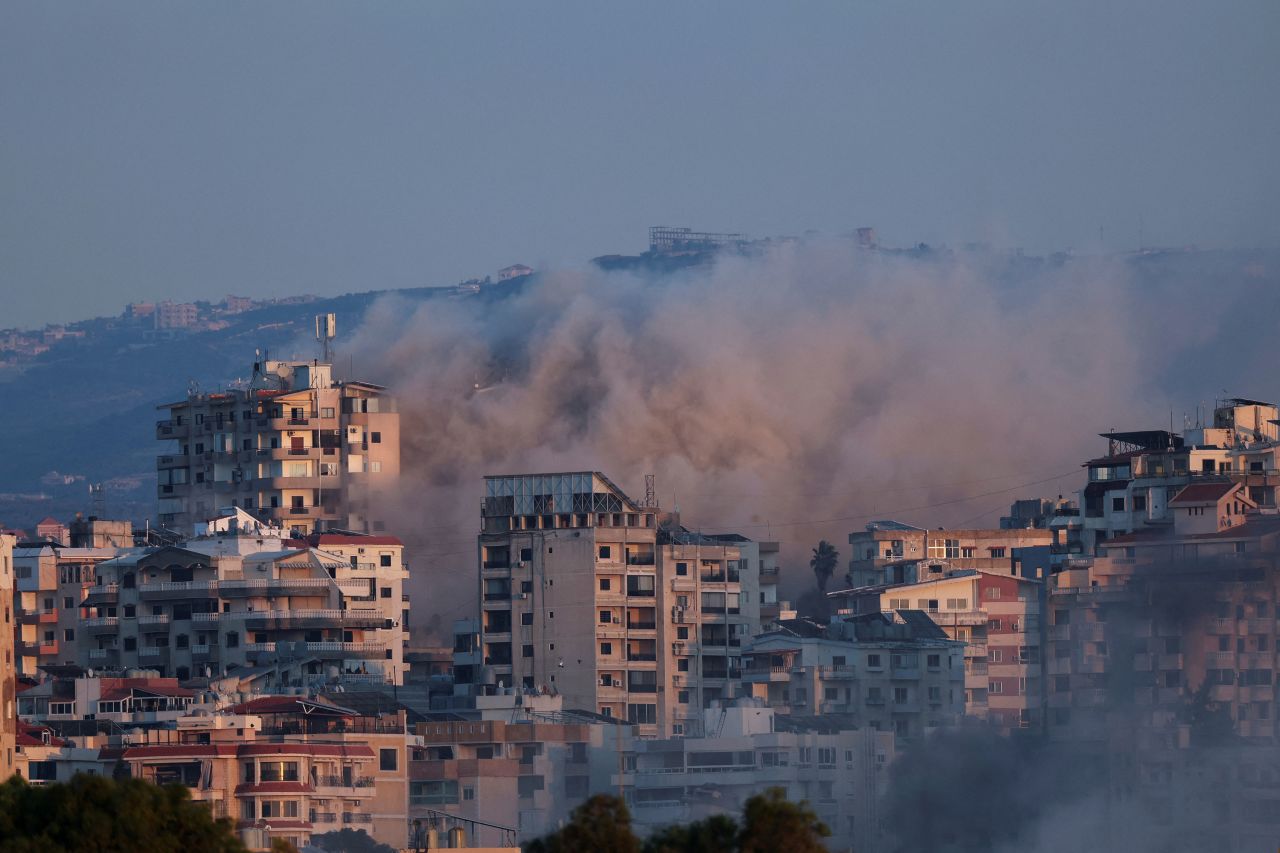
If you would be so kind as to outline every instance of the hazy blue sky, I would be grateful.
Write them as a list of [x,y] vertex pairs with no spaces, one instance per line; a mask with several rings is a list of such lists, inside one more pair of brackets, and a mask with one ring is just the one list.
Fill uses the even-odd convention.
[[643,249],[647,225],[675,224],[764,235],[875,225],[890,243],[985,241],[1029,250],[1092,249],[1132,247],[1143,221],[1147,244],[1280,246],[1280,2],[1235,2],[639,3],[351,2],[5,2],[0,15],[0,327],[118,312],[127,300],[346,291],[448,283],[514,262],[548,265]]

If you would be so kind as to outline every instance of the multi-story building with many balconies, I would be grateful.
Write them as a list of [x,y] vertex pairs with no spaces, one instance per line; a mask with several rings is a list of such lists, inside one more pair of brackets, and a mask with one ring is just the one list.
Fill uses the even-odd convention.
[[81,623],[76,662],[94,669],[151,669],[183,679],[216,675],[234,667],[269,666],[278,669],[282,685],[318,681],[364,680],[400,685],[404,678],[402,607],[402,544],[392,537],[325,534],[315,539],[316,544],[282,540],[278,530],[273,537],[264,533],[223,533],[190,540],[183,545],[144,549],[97,564],[96,581],[81,603],[91,614]]
[[789,620],[752,640],[744,654],[748,664],[742,676],[749,693],[780,713],[809,715],[842,714],[857,725],[894,733],[901,738],[918,738],[933,729],[956,724],[964,709],[963,644],[950,639],[927,616],[914,610],[837,619],[824,626],[805,619]]
[[[745,558],[737,537],[706,537],[683,530],[653,506],[636,503],[599,472],[487,477],[479,540],[481,617],[476,645],[460,651],[454,667],[458,684],[558,692],[571,705],[636,722],[643,736],[681,734],[701,724],[701,710],[715,699],[732,697],[740,669],[741,645],[759,626],[758,562]],[[744,605],[744,573],[748,594],[755,600]]]
[[371,497],[380,484],[395,478],[400,467],[399,419],[394,398],[381,386],[355,381],[334,381],[329,363],[268,361],[257,363],[249,388],[189,395],[185,400],[161,406],[169,415],[156,424],[156,437],[168,445],[157,459],[160,525],[185,531],[223,507],[234,506],[300,535],[331,528],[366,531],[380,529],[369,514]]
[[18,625],[16,657],[19,675],[26,678],[36,678],[40,667],[76,662],[78,643],[82,640],[83,602],[88,590],[96,581],[96,565],[119,555],[124,549],[113,547],[68,547],[51,543],[24,543],[13,549],[16,586],[13,603]]
[[0,629],[0,780],[6,780],[16,772],[18,764],[17,749],[17,717],[16,698],[17,676],[15,656],[15,626],[13,609],[15,576],[13,560],[13,549],[15,537],[0,532]]

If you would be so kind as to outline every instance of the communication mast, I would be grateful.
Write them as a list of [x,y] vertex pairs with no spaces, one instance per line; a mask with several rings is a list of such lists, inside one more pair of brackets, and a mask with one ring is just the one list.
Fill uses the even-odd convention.
[[331,343],[336,336],[336,315],[332,313],[315,316],[315,338],[321,344],[322,350],[323,363],[331,363]]

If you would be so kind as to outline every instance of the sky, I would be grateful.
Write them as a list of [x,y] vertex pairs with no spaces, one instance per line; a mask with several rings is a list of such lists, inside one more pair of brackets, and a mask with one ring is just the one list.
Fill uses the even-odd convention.
[[886,244],[987,242],[1030,252],[1125,250],[1141,245],[1280,247],[1280,49],[1280,3],[1259,2],[903,2],[565,3],[439,2],[8,2],[0,10],[0,328],[118,313],[129,301],[217,299],[228,293],[262,297],[449,284],[520,261],[541,268],[578,265],[596,254],[641,252],[649,225],[666,224],[767,236],[874,226]]

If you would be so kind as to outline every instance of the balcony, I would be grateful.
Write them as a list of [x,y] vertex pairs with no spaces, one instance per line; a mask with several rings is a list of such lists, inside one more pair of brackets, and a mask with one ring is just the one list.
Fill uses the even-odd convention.
[[81,604],[82,608],[114,603],[118,600],[119,586],[116,582],[91,586],[87,591],[85,600]]
[[295,643],[294,647],[301,646],[305,652],[326,659],[345,659],[350,658],[373,659],[386,659],[388,647],[385,643],[373,642],[308,642],[299,644]]
[[142,646],[137,651],[139,662],[162,662],[168,659],[169,655],[169,646]]
[[219,583],[215,580],[201,580],[199,581],[190,581],[147,583],[139,584],[137,588],[140,597],[147,599],[183,599],[193,597],[212,596],[217,594]]
[[100,648],[96,649],[90,649],[88,655],[90,661],[101,662],[113,661],[118,659],[119,653],[119,649],[115,648]]
[[655,652],[629,652],[627,654],[627,660],[633,662],[655,662],[657,659]]
[[264,642],[260,643],[249,643],[243,644],[242,648],[246,654],[257,654],[261,653],[268,654],[273,654],[277,652],[277,643],[273,642]]
[[96,617],[83,620],[81,624],[88,634],[93,634],[114,633],[118,630],[119,624],[119,617]]
[[343,824],[372,824],[372,817],[370,813],[343,812]]
[[158,440],[178,438],[184,437],[190,434],[190,424],[185,422],[178,423],[170,419],[156,421],[156,437]]
[[216,656],[216,647],[212,647],[207,644],[195,644],[190,647],[193,661],[198,662],[208,662]]
[[755,666],[743,669],[745,682],[754,683],[768,683],[772,682],[785,683],[790,681],[790,673],[791,667],[786,665]]
[[372,797],[375,783],[373,777],[363,776],[329,776],[319,776],[314,783],[316,796],[337,796]]
[[170,616],[166,614],[152,614],[137,617],[137,623],[144,631],[167,630],[170,623]]
[[846,680],[855,678],[855,668],[851,665],[826,665],[817,667],[819,678],[825,680]]
[[627,618],[627,628],[631,630],[656,630],[656,622],[652,620],[640,620]]
[[262,631],[315,628],[354,628],[381,629],[387,627],[388,619],[381,611],[374,609],[299,609],[295,610],[256,611],[244,613],[227,613],[223,617],[243,617],[248,630]]
[[310,821],[314,824],[323,824],[336,823],[338,820],[338,814],[333,812],[321,812],[313,810],[310,813]]

